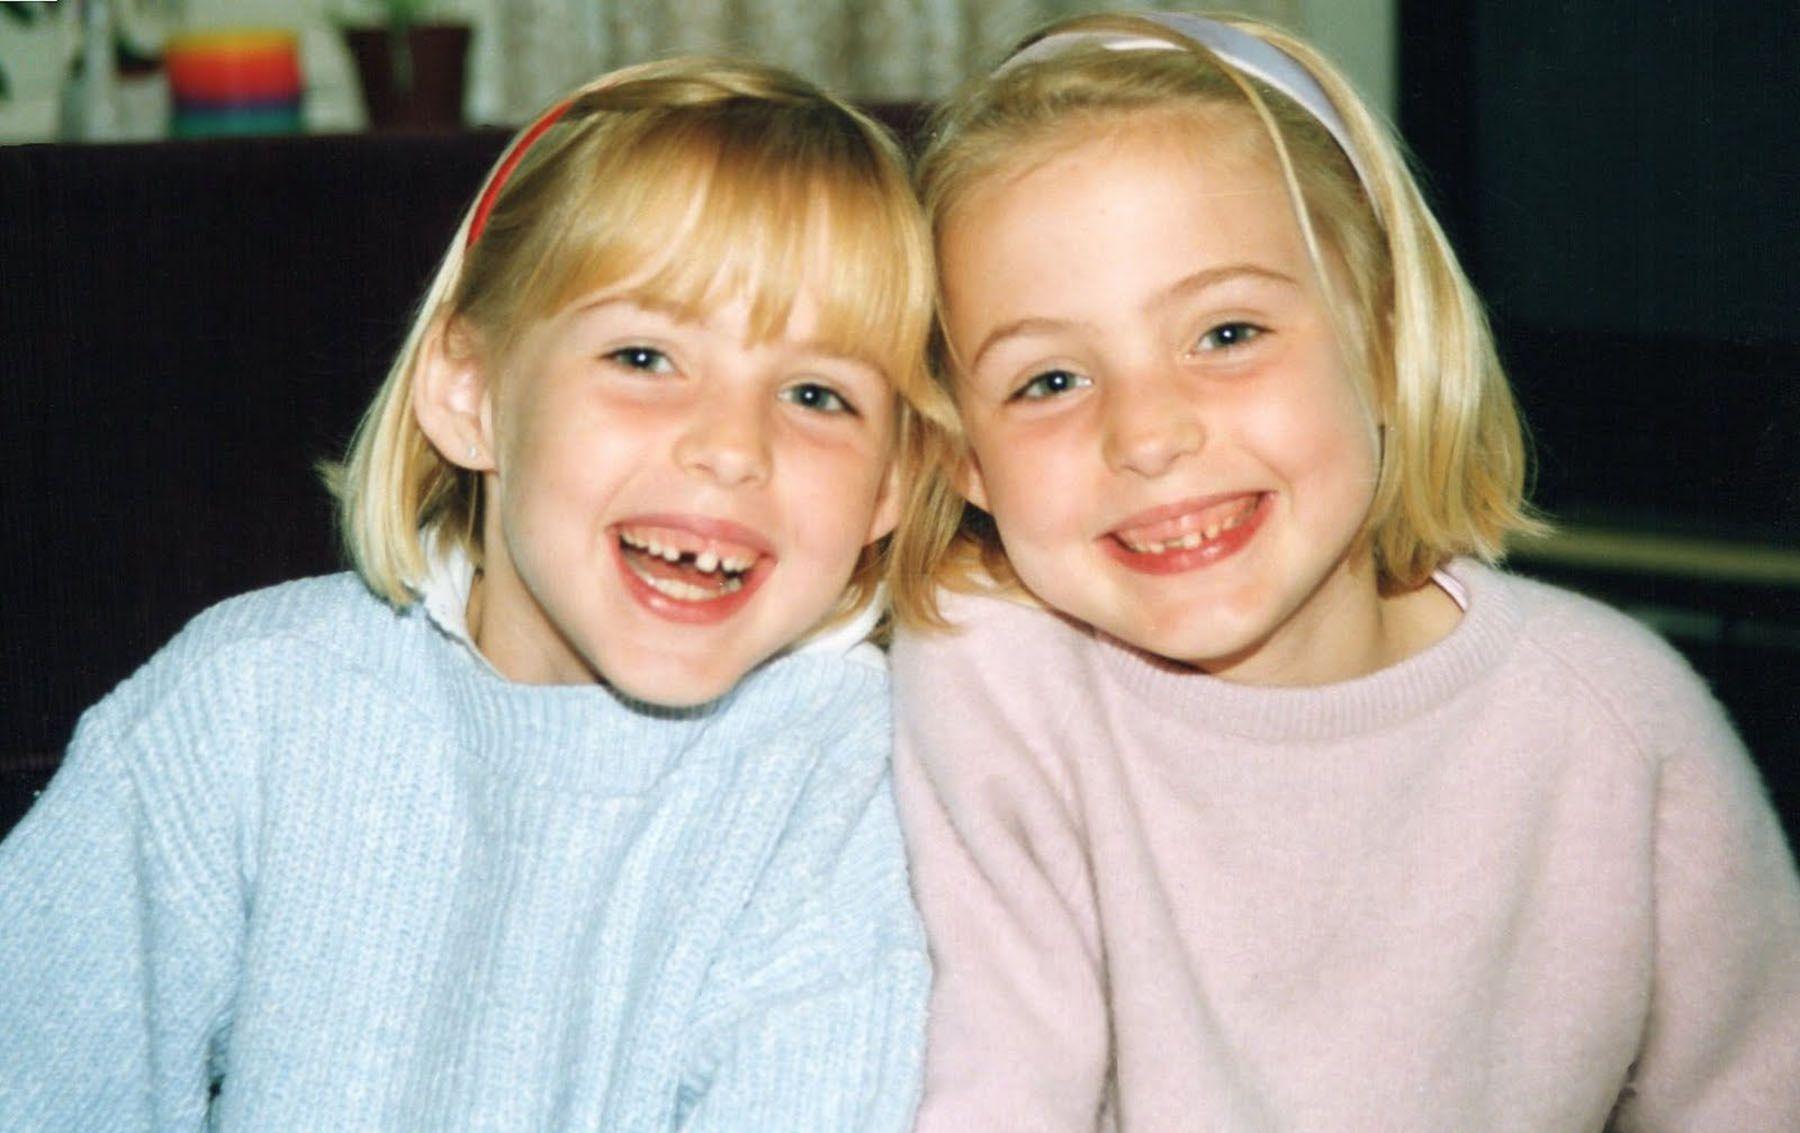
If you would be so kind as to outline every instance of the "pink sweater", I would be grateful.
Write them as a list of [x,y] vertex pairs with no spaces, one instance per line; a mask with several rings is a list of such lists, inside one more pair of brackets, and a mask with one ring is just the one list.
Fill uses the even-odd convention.
[[1719,708],[1673,650],[1623,616],[1574,595],[1464,562],[1449,572],[1469,600],[1460,626],[1425,653],[1370,677],[1312,690],[1242,687],[1156,662],[1047,612],[992,598],[950,597],[947,611],[962,633],[902,636],[893,653],[898,710],[897,787],[937,972],[920,1131],[1419,1130],[1658,1130],[1790,1133],[1800,1129],[1800,879],[1752,765]]

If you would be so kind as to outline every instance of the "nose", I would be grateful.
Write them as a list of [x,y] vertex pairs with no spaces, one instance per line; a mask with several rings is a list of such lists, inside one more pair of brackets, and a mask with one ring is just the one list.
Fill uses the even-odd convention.
[[770,473],[771,457],[766,416],[757,407],[732,398],[718,397],[696,408],[692,418],[678,438],[675,449],[675,460],[683,470],[710,479],[725,488],[764,483]]
[[1193,391],[1186,389],[1174,375],[1143,375],[1137,380],[1118,383],[1108,390],[1104,421],[1103,454],[1110,468],[1151,478],[1162,474],[1182,458],[1200,450],[1205,442],[1205,429]]

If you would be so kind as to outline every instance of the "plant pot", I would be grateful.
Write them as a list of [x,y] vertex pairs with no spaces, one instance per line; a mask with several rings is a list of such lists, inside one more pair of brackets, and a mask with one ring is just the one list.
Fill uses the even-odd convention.
[[382,131],[446,131],[462,126],[467,55],[472,31],[466,24],[413,24],[401,31],[382,27],[344,29],[345,38],[358,72],[371,129]]

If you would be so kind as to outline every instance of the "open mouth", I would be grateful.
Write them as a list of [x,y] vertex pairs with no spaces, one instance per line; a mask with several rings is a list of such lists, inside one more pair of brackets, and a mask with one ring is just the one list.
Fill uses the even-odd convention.
[[1234,552],[1250,539],[1267,513],[1268,492],[1237,494],[1192,506],[1158,509],[1146,515],[1143,521],[1119,526],[1102,537],[1103,546],[1116,558],[1135,569],[1159,573],[1189,569],[1209,564]]
[[616,529],[621,558],[632,574],[657,594],[679,603],[703,603],[717,601],[740,593],[756,567],[766,557],[760,550],[743,543],[679,528],[650,525],[627,525]]

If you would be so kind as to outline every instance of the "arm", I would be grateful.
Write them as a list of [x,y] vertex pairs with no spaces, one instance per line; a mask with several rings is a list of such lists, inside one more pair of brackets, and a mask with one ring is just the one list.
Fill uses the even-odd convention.
[[1620,1130],[1789,1130],[1800,1128],[1800,882],[1789,850],[1748,755],[1719,710],[1690,674],[1682,673],[1682,691],[1658,726],[1669,754],[1662,766],[1656,822],[1656,933],[1651,1004],[1645,1041],[1618,1116]]
[[230,830],[196,793],[220,786],[165,727],[169,717],[137,721],[121,734],[123,692],[88,714],[50,788],[0,848],[0,1053],[0,1128],[55,1130],[119,1128],[199,1129],[205,1121],[212,1044],[227,1008],[234,949]]
[[904,1133],[910,1124],[918,1093],[929,969],[921,927],[908,890],[904,854],[886,769],[887,717],[882,704],[871,704],[863,719],[838,725],[850,734],[830,744],[767,872],[762,892],[746,910],[732,948],[716,962],[703,993],[675,1125],[688,1133],[722,1130],[781,1130],[785,1133]]
[[923,1133],[954,1133],[976,1129],[1093,1131],[1105,1098],[1111,1055],[1104,963],[1083,832],[1057,774],[1051,738],[1058,734],[1057,713],[1073,711],[1076,699],[1047,682],[1021,680],[1007,687],[1007,658],[1026,656],[1055,668],[1033,645],[973,626],[962,633],[909,640],[896,648],[896,783],[917,895],[928,931],[935,970],[923,1096],[917,1128]]

